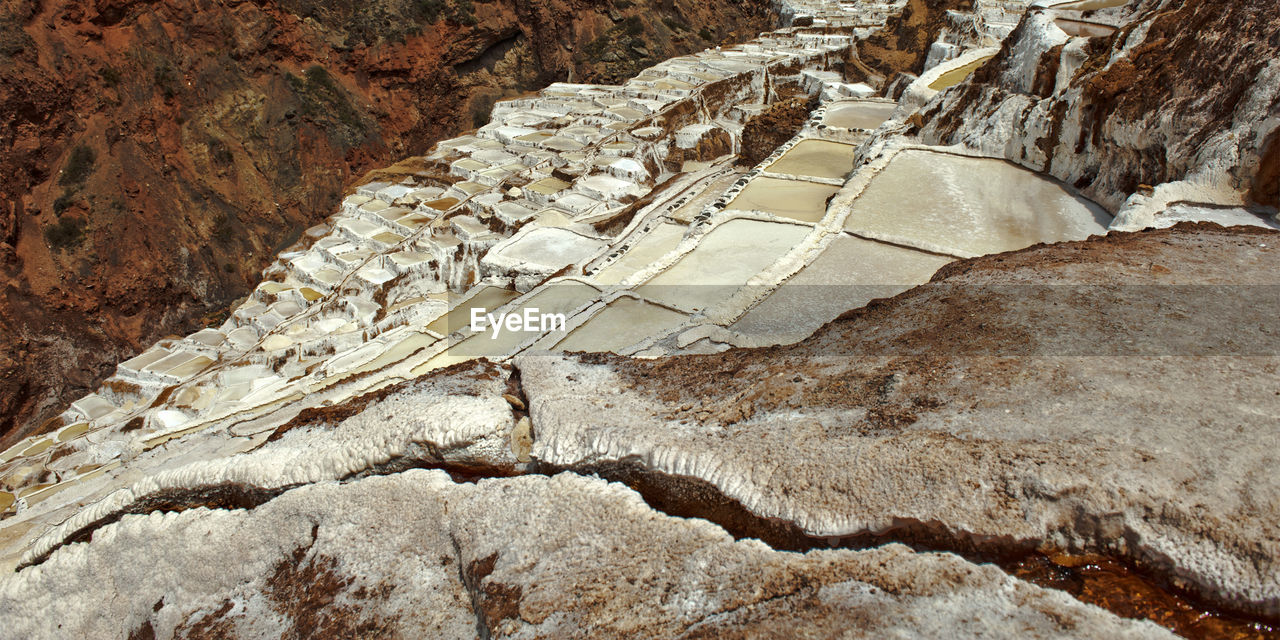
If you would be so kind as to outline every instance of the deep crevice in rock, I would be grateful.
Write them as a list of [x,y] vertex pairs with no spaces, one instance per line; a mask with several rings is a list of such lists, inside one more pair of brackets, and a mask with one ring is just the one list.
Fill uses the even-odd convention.
[[95,531],[118,521],[128,515],[145,515],[155,512],[180,512],[194,508],[227,509],[253,509],[300,485],[295,484],[274,488],[263,488],[237,483],[223,483],[196,487],[167,489],[140,498],[125,508],[111,513],[76,530],[50,549],[29,561],[18,566],[15,571],[41,564],[60,548],[72,544],[89,541]]
[[[444,470],[456,484],[529,475],[551,476],[566,472],[617,482],[635,490],[651,509],[673,517],[702,519],[717,525],[738,540],[755,538],[776,550],[802,553],[823,549],[863,550],[897,542],[920,552],[948,552],[973,562],[994,564],[1011,575],[1045,588],[1063,591],[1084,602],[1094,604],[1123,617],[1149,619],[1187,638],[1257,638],[1280,637],[1277,621],[1229,610],[1172,585],[1167,578],[1120,558],[1097,554],[1064,553],[1039,547],[1037,541],[983,536],[952,530],[943,523],[900,519],[889,530],[834,537],[814,537],[787,520],[759,516],[703,479],[670,474],[645,467],[636,460],[568,466],[538,463],[504,466],[443,460],[433,446],[425,456],[402,456],[340,478],[341,483],[417,469]],[[302,484],[266,489],[237,484],[220,484],[201,487],[166,490],[144,497],[127,507],[80,529],[42,555],[18,567],[22,569],[40,564],[61,546],[89,540],[94,531],[130,515],[184,511],[192,508],[253,509]],[[490,637],[479,578],[468,574],[462,563],[459,543],[454,540],[461,578],[472,597],[480,637]],[[512,387],[523,397],[516,373]]]
[[946,527],[943,523],[901,519],[883,533],[864,532],[840,537],[812,537],[793,523],[781,519],[758,516],[708,482],[694,477],[677,476],[643,467],[639,463],[615,462],[573,467],[542,466],[537,472],[549,475],[563,471],[595,476],[624,484],[638,492],[650,507],[669,516],[704,519],[718,525],[737,539],[756,538],[776,550],[799,552],[833,548],[861,550],[898,542],[920,552],[949,552],[973,562],[995,564],[1007,573],[1042,587],[1063,591],[1084,602],[1094,604],[1125,618],[1146,618],[1187,638],[1245,638],[1280,637],[1277,621],[1212,604],[1193,593],[1173,586],[1168,578],[1123,559],[1099,554],[1066,553],[1040,547],[1036,541],[980,536]]

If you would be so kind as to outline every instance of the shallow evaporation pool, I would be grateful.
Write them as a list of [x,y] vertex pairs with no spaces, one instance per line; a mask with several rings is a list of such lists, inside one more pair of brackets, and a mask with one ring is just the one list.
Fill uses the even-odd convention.
[[1076,0],[1078,1],[1054,5],[1049,8],[1056,10],[1083,11],[1090,11],[1122,6],[1128,4],[1129,0]]
[[636,273],[676,248],[682,239],[687,229],[684,225],[663,222],[652,229],[616,261],[594,274],[593,279],[597,282],[606,285],[616,284]]
[[36,441],[26,449],[22,451],[21,456],[26,457],[37,455],[44,452],[54,445],[54,441],[50,438],[46,437]]
[[666,216],[683,224],[689,224],[711,203],[724,193],[737,181],[743,176],[736,172],[730,172],[722,176],[713,179],[703,184],[698,192],[686,202],[674,211]]
[[824,217],[827,207],[827,202],[840,188],[836,186],[797,180],[788,180],[766,177],[757,177],[749,182],[743,190],[726,206],[726,210],[756,210],[769,212],[781,217],[789,218],[803,222],[816,223]]
[[837,103],[830,105],[821,123],[830,127],[849,129],[861,129],[874,130],[887,120],[896,108],[896,103],[860,101]]
[[929,280],[933,273],[954,259],[948,257],[849,236],[843,235],[832,241],[818,258],[797,273],[729,328],[740,333],[769,338],[772,342],[789,343],[803,339],[844,312],[864,306],[873,299],[890,297]]
[[969,63],[955,68],[942,73],[938,78],[928,85],[929,89],[937,91],[941,91],[956,85],[963,81],[970,75],[995,55],[980,58]]
[[921,150],[906,150],[894,157],[853,203],[844,228],[852,233],[962,257],[969,257],[1021,249],[1037,243],[1078,240],[1105,233],[1111,217],[1105,210],[1051,179],[1003,160],[967,157]]
[[435,344],[439,339],[426,333],[411,330],[406,336],[399,340],[386,346],[384,351],[371,360],[350,372],[357,375],[381,370],[390,367]]
[[853,170],[856,146],[815,139],[808,139],[800,142],[790,149],[779,159],[767,167],[767,171],[775,173],[833,179],[843,179]]
[[598,288],[572,279],[544,285],[516,307],[503,310],[504,314],[519,314],[523,318],[526,312],[538,316],[539,331],[511,331],[503,329],[495,337],[490,327],[448,348],[447,353],[453,357],[455,362],[477,357],[502,357],[512,354],[520,345],[552,330],[562,330],[566,327],[555,325],[555,321],[549,319],[544,322],[543,314],[563,314],[567,316],[580,307],[595,299],[599,294]]
[[573,331],[553,347],[553,351],[583,351],[588,352],[619,351],[651,336],[668,331],[684,322],[688,316],[676,311],[635,298],[621,297],[609,303],[606,307]]
[[1054,24],[1069,35],[1075,37],[1090,37],[1109,36],[1113,34],[1117,31],[1116,27],[1109,25],[1086,21],[1066,18],[1056,18]]
[[727,298],[754,276],[777,261],[806,237],[812,230],[806,226],[746,219],[733,219],[722,224],[707,234],[695,248],[670,267],[636,289],[637,294],[674,307],[694,311],[705,309]]
[[554,271],[586,259],[604,248],[605,243],[597,239],[587,237],[566,229],[551,227],[537,227],[526,233],[506,246],[498,250],[498,254],[505,258],[541,266]]
[[486,312],[507,303],[519,295],[515,291],[493,286],[485,286],[482,290],[427,325],[426,329],[442,335],[447,335],[459,329],[470,326],[471,309],[480,309]]
[[57,438],[58,442],[66,442],[84,435],[90,429],[90,422],[78,422],[63,428],[57,434]]

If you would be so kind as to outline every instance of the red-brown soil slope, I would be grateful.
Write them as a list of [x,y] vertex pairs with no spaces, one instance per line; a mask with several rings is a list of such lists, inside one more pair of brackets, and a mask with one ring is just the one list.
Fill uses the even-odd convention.
[[435,141],[484,122],[493,100],[567,79],[602,81],[723,40],[744,39],[770,27],[767,3],[742,0],[391,0],[336,5],[309,0],[152,0],[1,0],[0,5],[0,255],[0,435],[26,431],[96,384],[120,360],[163,335],[188,332],[250,289],[266,262],[310,225],[328,215],[354,176],[428,149]]

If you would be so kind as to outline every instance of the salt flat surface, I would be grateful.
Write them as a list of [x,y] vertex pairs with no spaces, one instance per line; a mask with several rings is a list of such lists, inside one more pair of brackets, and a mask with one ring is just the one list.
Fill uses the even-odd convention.
[[870,102],[859,101],[838,103],[830,106],[823,118],[822,123],[828,126],[849,129],[875,129],[887,119],[897,107],[897,103]]
[[735,218],[712,230],[695,249],[669,268],[635,290],[645,297],[691,311],[704,309],[730,295],[766,267],[770,266],[807,236],[812,230],[804,226]]
[[790,218],[804,222],[817,222],[825,215],[827,200],[840,189],[835,186],[804,181],[786,180],[767,177],[758,177],[750,182],[728,205],[727,209],[766,211],[782,217]]
[[835,179],[843,179],[853,170],[856,146],[815,139],[808,139],[799,143],[785,153],[782,157],[767,168],[768,172]]
[[554,350],[567,352],[576,351],[596,352],[621,350],[655,334],[668,330],[684,322],[686,315],[654,304],[624,296],[608,304],[605,309],[577,328],[555,346]]
[[[584,283],[573,281],[561,281],[542,288],[514,308],[503,310],[507,313],[524,314],[526,310],[540,314],[569,314],[593,299],[599,294],[599,289]],[[502,357],[510,354],[524,342],[533,339],[538,334],[522,331],[499,331],[496,337],[486,325],[486,329],[449,348],[448,353],[459,358],[482,357]]]
[[963,257],[1017,250],[1037,243],[1077,240],[1105,232],[1111,217],[1099,206],[1073,194],[1057,182],[1004,161],[966,157],[909,149],[898,154],[854,202],[845,226],[850,232],[897,240],[912,246],[933,247]]
[[549,227],[540,227],[532,230],[501,250],[501,256],[545,267],[553,271],[581,261],[594,254],[605,246],[604,242],[575,233],[565,229]]
[[793,342],[804,338],[845,311],[864,306],[873,299],[890,297],[928,280],[940,267],[950,262],[950,258],[850,236],[841,236],[832,242],[816,260],[797,273],[729,328],[741,333],[772,337],[779,342]]
[[669,223],[661,223],[649,232],[616,261],[595,274],[592,279],[603,284],[615,284],[641,270],[668,253],[678,245],[687,229],[684,225]]
[[445,335],[469,325],[472,308],[488,311],[500,306],[515,298],[518,294],[512,291],[498,287],[487,286],[464,302],[457,304],[447,313],[438,318],[426,327],[430,331]]

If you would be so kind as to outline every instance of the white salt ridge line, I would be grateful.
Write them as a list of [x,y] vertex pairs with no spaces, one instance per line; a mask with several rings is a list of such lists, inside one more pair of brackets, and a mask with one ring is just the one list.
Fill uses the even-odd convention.
[[119,513],[142,498],[162,491],[225,484],[240,484],[255,488],[268,489],[340,479],[391,460],[415,445],[431,445],[447,453],[468,458],[478,456],[495,464],[516,463],[507,443],[514,421],[508,403],[498,395],[487,398],[438,394],[424,405],[413,401],[415,396],[430,395],[431,389],[389,399],[391,404],[410,404],[417,420],[387,420],[371,414],[384,403],[380,402],[334,427],[311,432],[305,442],[292,433],[258,450],[226,458],[196,462],[175,469],[161,470],[90,504],[34,541],[19,563],[27,564],[49,553],[73,533],[112,514]]

